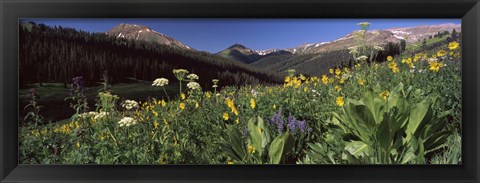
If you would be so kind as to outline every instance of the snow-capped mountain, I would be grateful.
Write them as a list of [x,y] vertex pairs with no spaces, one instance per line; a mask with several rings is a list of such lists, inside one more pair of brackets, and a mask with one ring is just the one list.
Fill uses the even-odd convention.
[[449,24],[429,25],[411,27],[397,28],[386,29],[386,31],[389,31],[393,33],[395,37],[400,39],[404,39],[408,42],[406,43],[418,41],[424,38],[426,38],[435,34],[438,32],[447,31],[451,32],[454,28],[457,32],[461,32],[461,26],[460,24],[456,24],[448,23]]
[[[398,28],[394,28],[382,30],[372,30],[367,32],[366,35],[367,42],[371,44],[382,45],[392,42],[397,43],[404,39],[408,43],[419,41],[430,36],[434,35],[439,32],[447,31],[451,32],[454,28],[457,32],[461,31],[461,24],[440,24],[438,25],[427,25],[411,27]],[[342,50],[355,45],[354,38],[354,32],[334,40],[326,42],[304,44],[296,47],[285,49],[269,49],[268,53],[280,51],[281,50],[290,52],[293,54],[313,54],[332,51]]]
[[152,41],[160,44],[167,45],[171,45],[171,46],[183,49],[191,49],[190,47],[182,43],[181,42],[161,33],[158,32],[154,30],[149,27],[141,25],[129,24],[123,24],[123,23],[118,25],[105,33],[108,35],[114,36],[117,38],[122,38],[147,41]]
[[[369,44],[380,45],[380,46],[388,43],[389,42],[397,43],[404,39],[408,43],[416,42],[428,37],[432,36],[440,32],[446,31],[451,32],[455,29],[458,33],[461,31],[461,24],[440,24],[438,25],[427,25],[411,27],[398,28],[394,28],[382,30],[372,30],[366,32],[366,39]],[[312,54],[339,50],[348,48],[355,45],[354,36],[354,32],[351,33],[330,42],[320,43],[314,44],[310,44],[306,47],[302,46],[295,48],[297,51],[292,53],[299,54]],[[302,50],[299,53],[298,50]]]

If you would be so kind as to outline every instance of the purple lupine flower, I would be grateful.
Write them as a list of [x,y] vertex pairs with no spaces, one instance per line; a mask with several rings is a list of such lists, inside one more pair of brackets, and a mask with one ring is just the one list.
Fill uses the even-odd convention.
[[297,126],[296,122],[296,118],[294,116],[290,115],[288,118],[287,127],[289,130],[293,132],[296,131]]
[[82,88],[84,87],[84,83],[83,78],[82,76],[77,76],[79,77],[75,77],[71,80],[73,81],[72,86],[72,87],[77,88],[83,89]]
[[279,110],[279,112],[271,117],[269,121],[269,125],[274,125],[278,119],[279,120],[283,118],[282,117],[281,110]]
[[296,119],[294,116],[290,115],[288,119],[287,126],[287,127],[291,132],[295,133],[299,131],[302,133],[309,132],[313,129],[307,127],[307,125],[306,121],[301,121]]
[[297,121],[297,128],[303,133],[305,133],[306,127],[306,121]]
[[72,82],[70,91],[72,96],[73,95],[75,94],[73,93],[80,92],[82,95],[83,93],[84,85],[84,81],[82,76],[79,76],[72,78]]
[[284,121],[282,117],[282,112],[280,109],[279,112],[273,116],[271,118],[269,122],[269,123],[272,127],[274,124],[277,126],[278,133],[280,134],[284,133],[283,132]]

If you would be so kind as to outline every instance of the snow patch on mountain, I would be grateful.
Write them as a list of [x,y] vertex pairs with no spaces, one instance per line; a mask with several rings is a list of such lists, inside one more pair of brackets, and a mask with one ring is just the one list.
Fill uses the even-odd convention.
[[398,39],[406,39],[404,37],[400,36],[394,34],[393,36]]

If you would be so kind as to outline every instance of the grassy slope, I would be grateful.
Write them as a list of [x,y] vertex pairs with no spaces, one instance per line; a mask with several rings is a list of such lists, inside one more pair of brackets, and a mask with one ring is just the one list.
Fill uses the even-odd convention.
[[[416,52],[421,51],[421,47],[423,43],[423,40],[407,45],[406,50],[409,51]],[[426,40],[427,46],[431,46],[432,45],[446,40],[450,35],[450,34],[440,37],[436,37],[431,39],[428,39]]]
[[[65,101],[65,98],[69,96],[70,92],[69,89],[63,87],[63,84],[53,83],[47,83],[40,86],[37,84],[30,87],[37,89],[40,96],[38,100],[39,105],[42,106],[41,114],[45,117],[47,122],[50,120],[57,121],[69,118],[74,112],[70,105],[71,100]],[[113,94],[115,94],[121,97],[121,99],[133,99],[139,101],[146,101],[149,97],[160,98],[165,97],[164,90],[160,87],[152,87],[150,81],[134,81],[136,82],[124,84],[126,83],[114,85],[111,89]],[[29,100],[28,93],[29,89],[23,89],[19,91],[19,119],[22,120],[26,113],[24,106],[28,105]],[[87,97],[91,110],[95,109],[95,104],[98,97],[98,92],[103,86],[96,86],[94,87],[89,87],[85,89],[85,94]],[[174,96],[178,91],[178,83],[172,83],[165,88],[167,92],[170,96]]]

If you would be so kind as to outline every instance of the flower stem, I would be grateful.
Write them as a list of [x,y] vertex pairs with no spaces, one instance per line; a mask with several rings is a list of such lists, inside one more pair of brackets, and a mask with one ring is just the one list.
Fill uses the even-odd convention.
[[182,80],[179,80],[180,86],[180,96],[182,93]]
[[162,88],[168,100],[170,101],[169,97],[164,86],[162,86]]

